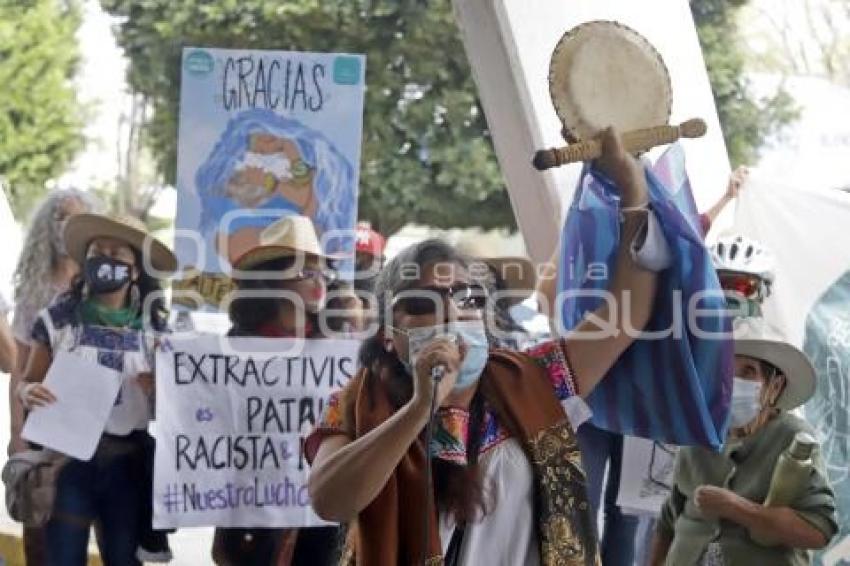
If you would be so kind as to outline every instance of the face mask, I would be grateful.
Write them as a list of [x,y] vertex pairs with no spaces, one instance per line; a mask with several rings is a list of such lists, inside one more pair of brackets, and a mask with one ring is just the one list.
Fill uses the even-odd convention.
[[488,356],[488,342],[485,331],[483,321],[459,321],[444,325],[419,327],[404,331],[408,337],[408,360],[400,360],[408,373],[412,375],[418,353],[429,343],[440,336],[449,336],[455,339],[460,339],[466,347],[466,354],[459,370],[458,377],[452,390],[457,391],[469,388],[477,382],[486,364]]
[[458,321],[449,324],[449,331],[459,336],[466,347],[466,354],[460,368],[457,380],[453,389],[458,390],[466,389],[477,383],[488,359],[488,342],[483,321],[479,320],[471,321]]
[[238,170],[248,168],[259,168],[264,172],[269,173],[279,179],[292,179],[291,166],[291,162],[285,154],[279,152],[268,154],[257,153],[249,151],[245,153],[242,159],[236,168]]
[[733,388],[731,404],[731,416],[730,425],[734,428],[739,428],[745,426],[755,419],[761,410],[761,397],[762,383],[744,379],[737,377],[733,377]]
[[87,259],[84,268],[84,276],[90,290],[94,294],[100,294],[113,292],[122,288],[131,278],[131,267],[128,263],[115,259],[104,256],[96,256]]

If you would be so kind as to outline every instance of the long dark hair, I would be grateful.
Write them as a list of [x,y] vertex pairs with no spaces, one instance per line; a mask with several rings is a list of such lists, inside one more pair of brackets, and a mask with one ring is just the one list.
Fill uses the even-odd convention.
[[[140,300],[139,305],[140,311],[145,311],[150,315],[147,321],[143,319],[142,323],[158,333],[167,330],[168,314],[168,309],[162,295],[162,286],[160,280],[153,277],[143,269],[143,259],[141,251],[130,245],[135,258],[135,263],[139,270],[139,278],[131,284],[138,287]],[[80,273],[74,278],[68,291],[58,298],[56,302],[63,302],[75,310],[85,298],[86,284],[83,265]],[[127,300],[130,300],[130,292],[128,287]]]
[[[429,239],[406,248],[383,268],[375,280],[374,290],[378,307],[378,320],[380,328],[386,328],[387,323],[393,323],[387,317],[393,315],[390,306],[393,296],[403,291],[415,288],[420,278],[411,276],[427,266],[439,263],[452,264],[465,268],[469,268],[470,260],[450,245],[440,239]],[[482,473],[478,465],[462,466],[435,458],[432,462],[436,502],[439,509],[451,513],[458,521],[472,521],[485,509]],[[371,388],[379,379],[388,392],[391,401],[396,408],[400,408],[413,397],[413,383],[395,352],[389,352],[384,348],[383,333],[377,333],[364,341],[359,352],[359,360],[362,367],[370,369],[367,375]]]

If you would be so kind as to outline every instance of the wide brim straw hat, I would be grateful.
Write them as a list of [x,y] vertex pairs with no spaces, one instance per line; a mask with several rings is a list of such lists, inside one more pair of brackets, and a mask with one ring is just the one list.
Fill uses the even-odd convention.
[[485,263],[500,276],[506,288],[516,293],[504,299],[511,304],[518,304],[531,296],[535,289],[536,283],[536,277],[534,265],[529,259],[519,256],[499,256],[497,257],[481,257],[476,259]]
[[342,256],[326,254],[322,249],[315,229],[312,220],[308,217],[300,215],[290,215],[282,218],[267,226],[260,232],[258,241],[243,252],[231,262],[233,267],[240,270],[248,270],[269,260],[303,255],[328,260],[340,260]]
[[515,292],[509,297],[505,297],[505,301],[511,305],[519,303],[531,296],[536,287],[536,277],[535,266],[528,258],[521,256],[507,256],[495,254],[493,249],[497,245],[478,239],[469,237],[459,240],[456,246],[458,250],[474,262],[480,262],[485,264],[492,270],[498,274],[504,283],[506,289]]
[[146,260],[144,263],[161,272],[174,273],[178,268],[177,258],[167,246],[151,235],[143,223],[134,217],[126,216],[113,216],[91,213],[82,213],[69,217],[64,232],[64,243],[69,256],[83,266],[90,243],[97,238],[112,238],[126,243],[140,252]]
[[550,94],[553,104],[566,132],[577,140],[591,139],[608,126],[612,126],[621,132],[664,125],[668,123],[672,106],[672,88],[669,73],[658,51],[641,34],[615,21],[592,21],[580,25],[566,32],[558,42],[551,57],[549,75]]
[[816,373],[811,362],[804,352],[788,342],[780,330],[771,325],[761,318],[751,317],[736,319],[734,329],[734,346],[735,354],[765,361],[776,367],[786,378],[785,388],[776,406],[787,411],[805,404],[813,395],[816,388]]

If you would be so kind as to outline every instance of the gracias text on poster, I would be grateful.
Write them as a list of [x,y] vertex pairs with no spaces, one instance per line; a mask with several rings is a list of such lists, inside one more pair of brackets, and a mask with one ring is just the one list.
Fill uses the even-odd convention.
[[214,310],[231,289],[227,274],[231,261],[259,242],[262,229],[287,214],[310,216],[327,254],[352,255],[354,246],[365,79],[365,57],[361,55],[251,50],[211,49],[188,47],[183,50],[177,173],[177,202],[175,250],[185,274],[175,289],[200,293],[204,304]]

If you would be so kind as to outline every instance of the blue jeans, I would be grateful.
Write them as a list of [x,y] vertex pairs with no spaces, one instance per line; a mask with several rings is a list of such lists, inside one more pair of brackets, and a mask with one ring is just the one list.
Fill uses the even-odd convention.
[[90,461],[71,460],[59,475],[53,515],[46,528],[48,555],[47,563],[51,566],[84,566],[87,562],[87,550],[91,524],[96,522],[99,529],[98,541],[104,566],[132,566],[141,564],[135,557],[139,538],[141,507],[150,494],[144,487],[139,448],[130,439],[102,440],[95,455]]
[[[600,538],[600,552],[603,566],[633,566],[635,543],[638,521],[637,517],[624,514],[616,504],[619,488],[623,449],[623,436],[600,429],[587,422],[579,427],[577,435],[584,469],[588,479],[588,497],[595,526],[596,525],[601,503],[604,503],[604,519],[603,532]],[[609,468],[607,485],[603,486],[606,462]],[[604,501],[602,499],[604,486]]]

